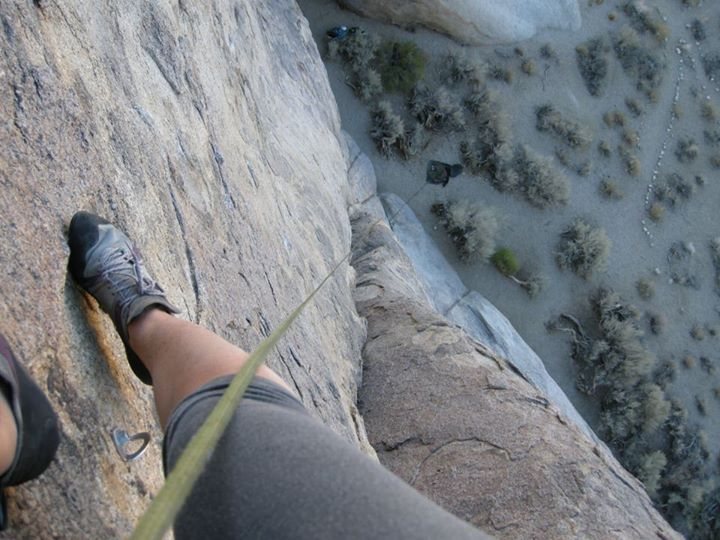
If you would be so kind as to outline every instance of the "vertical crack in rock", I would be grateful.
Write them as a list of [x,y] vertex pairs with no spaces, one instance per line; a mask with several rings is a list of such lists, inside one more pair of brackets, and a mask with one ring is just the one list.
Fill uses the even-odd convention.
[[221,183],[223,190],[225,206],[229,209],[236,209],[236,204],[233,198],[223,172],[222,167],[224,163],[224,158],[222,154],[213,142],[210,142],[214,165],[214,171]]
[[300,386],[295,378],[293,371],[289,365],[283,354],[278,351],[278,354],[282,362],[285,367],[288,374],[298,394],[302,401],[303,397],[303,393]]
[[298,366],[304,369],[304,367],[299,358],[295,352],[292,347],[289,347],[289,352],[291,356],[295,362]]
[[142,48],[151,58],[164,79],[176,95],[180,95],[181,91],[182,70],[178,42],[171,30],[172,26],[165,15],[159,12],[159,8],[150,3],[144,18],[143,25],[145,31],[141,33],[143,42]]
[[[185,221],[183,217],[173,188],[170,185],[170,194],[174,210],[181,232],[185,248],[185,252],[189,270],[191,282],[195,296],[196,306],[195,322],[199,323],[202,310],[201,298],[194,256],[191,248],[188,242],[188,237],[186,229]],[[173,167],[168,158],[168,163],[173,177],[175,176]]]
[[264,271],[265,278],[269,286],[272,297],[275,304],[278,305],[278,301],[274,288],[268,275],[267,271]]

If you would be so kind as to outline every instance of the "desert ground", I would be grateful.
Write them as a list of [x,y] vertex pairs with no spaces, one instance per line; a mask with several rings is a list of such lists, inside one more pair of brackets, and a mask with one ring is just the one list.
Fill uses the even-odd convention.
[[[639,89],[637,74],[625,68],[613,47],[615,36],[635,22],[623,9],[626,2],[580,0],[584,25],[578,32],[545,31],[527,42],[467,48],[449,38],[420,28],[409,29],[378,23],[340,9],[333,0],[301,0],[300,5],[308,19],[326,65],[344,126],[375,165],[380,191],[394,192],[406,200],[468,287],[477,290],[497,306],[544,361],[548,370],[592,426],[599,421],[599,401],[578,391],[576,384],[577,365],[572,359],[568,332],[548,332],[547,323],[562,314],[572,315],[592,334],[590,295],[601,286],[611,288],[638,309],[643,346],[675,371],[665,388],[667,396],[682,403],[691,422],[706,434],[712,463],[717,464],[720,436],[720,294],[711,244],[720,234],[720,4],[668,0],[646,3],[660,26],[641,38],[658,62],[652,80]],[[428,86],[454,88],[447,76],[447,56],[459,54],[511,73],[509,83],[486,75],[487,84],[507,118],[513,141],[550,158],[571,184],[567,203],[542,210],[514,194],[497,191],[485,175],[466,171],[443,186],[424,183],[428,159],[461,164],[460,146],[471,128],[432,132],[423,150],[405,161],[396,155],[384,156],[369,135],[372,125],[370,104],[357,99],[342,61],[328,57],[326,31],[339,25],[356,26],[378,35],[381,39],[414,42],[428,57],[424,77]],[[492,208],[501,220],[496,243],[514,251],[522,267],[543,277],[544,288],[533,298],[486,261],[463,262],[438,217],[429,210],[436,202],[467,200]],[[577,217],[605,230],[612,245],[605,265],[585,279],[557,264],[559,237]],[[548,104],[582,127],[592,142],[576,146],[536,127],[536,108]],[[593,96],[578,66],[576,47],[602,36],[607,72]],[[382,96],[407,118],[404,95],[391,94]],[[637,284],[640,279],[650,284],[641,291]]]

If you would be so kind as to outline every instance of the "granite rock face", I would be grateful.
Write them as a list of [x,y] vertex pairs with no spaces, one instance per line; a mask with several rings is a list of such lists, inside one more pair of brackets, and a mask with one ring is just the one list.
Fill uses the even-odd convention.
[[428,299],[433,308],[449,320],[463,328],[472,337],[485,345],[497,355],[507,361],[529,381],[543,392],[561,411],[593,440],[601,444],[599,439],[572,404],[564,392],[546,370],[543,362],[518,333],[507,318],[491,303],[479,293],[467,288],[426,232],[413,212],[397,195],[383,193],[380,197],[388,215],[394,216],[390,221],[393,232],[411,261]]
[[[160,441],[150,389],[134,379],[109,319],[74,286],[67,273],[66,226],[76,209],[95,211],[122,226],[140,245],[149,268],[187,317],[250,350],[273,329],[350,249],[346,155],[334,99],[307,24],[294,2],[261,3],[248,1],[123,3],[64,0],[59,2],[7,0],[0,3],[0,171],[0,263],[4,278],[0,283],[0,328],[57,408],[63,431],[59,455],[43,477],[9,492],[11,527],[0,538],[124,538],[162,482]],[[355,404],[365,323],[357,317],[351,293],[355,273],[346,263],[297,322],[269,363],[293,384],[310,410],[349,440],[371,452]],[[139,461],[127,464],[115,453],[109,434],[113,427],[153,433],[153,445]]]
[[363,353],[363,382],[358,399],[370,439],[384,465],[454,514],[501,538],[681,538],[654,509],[641,483],[624,470],[603,444],[597,443],[507,361],[439,314],[431,305],[423,285],[375,200],[352,208],[354,239],[353,264],[358,272],[356,298],[359,312],[368,319],[368,338]]
[[360,14],[386,22],[403,26],[411,26],[420,25],[447,35],[463,43],[476,45],[514,42],[527,39],[544,29],[561,29],[578,30],[581,25],[581,17],[577,0],[512,0],[501,2],[493,0],[412,0],[408,1],[396,0],[387,1],[377,0],[338,0],[340,5]]

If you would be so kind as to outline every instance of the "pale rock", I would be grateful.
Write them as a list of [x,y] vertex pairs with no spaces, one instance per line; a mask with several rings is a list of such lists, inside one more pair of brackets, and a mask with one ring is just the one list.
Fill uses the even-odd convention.
[[370,439],[384,465],[451,512],[499,538],[681,538],[655,510],[641,483],[624,470],[604,445],[597,444],[537,388],[526,380],[513,366],[438,313],[431,305],[410,261],[385,219],[378,222],[374,209],[366,213],[359,210],[353,215],[353,263],[358,274],[356,296],[358,311],[368,319],[368,340],[363,350],[363,382],[358,399]]
[[510,0],[502,2],[491,0],[338,0],[340,5],[365,16],[401,26],[409,26],[420,25],[447,35],[463,43],[476,45],[509,43],[529,39],[543,29],[578,30],[581,26],[581,16],[577,0]]
[[429,236],[411,209],[396,195],[383,193],[380,197],[388,215],[394,216],[390,221],[393,232],[411,261],[431,305],[446,318],[462,327],[468,334],[488,347],[496,354],[505,359],[529,381],[544,392],[559,409],[592,439],[602,445],[598,438],[547,371],[542,360],[523,339],[504,315],[491,303],[476,291],[469,290]]

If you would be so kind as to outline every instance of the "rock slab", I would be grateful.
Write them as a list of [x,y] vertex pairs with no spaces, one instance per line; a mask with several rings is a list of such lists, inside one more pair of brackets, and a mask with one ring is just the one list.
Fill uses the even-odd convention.
[[[61,419],[63,435],[57,458],[43,477],[9,492],[11,527],[0,538],[125,538],[162,482],[160,440],[150,390],[134,379],[109,319],[74,286],[67,273],[66,226],[76,209],[95,211],[123,227],[140,245],[148,267],[186,316],[249,350],[289,314],[350,249],[346,149],[326,74],[306,21],[294,2],[261,3],[244,0],[210,2],[167,1],[128,3],[63,0],[57,2],[8,0],[0,3],[0,184],[0,266],[5,277],[0,283],[0,328],[49,396]],[[292,328],[269,362],[294,386],[308,408],[347,439],[369,450],[355,403],[365,325],[356,315],[351,291],[355,273],[346,263]],[[115,452],[109,433],[115,426],[130,432],[151,431],[152,447],[139,461],[125,464]]]
[[352,260],[358,274],[355,294],[359,313],[368,319],[368,337],[363,353],[363,382],[358,399],[371,442],[384,465],[454,514],[499,538],[681,538],[654,508],[641,483],[622,468],[605,446],[595,442],[509,363],[439,314],[432,306],[408,258],[377,205],[370,202],[353,209],[354,252]]
[[418,25],[446,34],[462,43],[476,45],[509,43],[529,39],[543,29],[579,30],[581,23],[581,16],[577,0],[510,0],[502,2],[491,0],[389,0],[338,0],[340,5],[362,15],[393,24],[412,27]]

